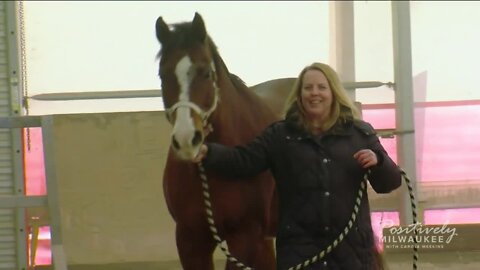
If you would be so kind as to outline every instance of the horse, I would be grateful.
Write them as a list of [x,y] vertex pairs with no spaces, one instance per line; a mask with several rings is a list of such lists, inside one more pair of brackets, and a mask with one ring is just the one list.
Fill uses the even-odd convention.
[[295,82],[296,78],[291,77],[285,78],[274,79],[260,83],[250,87],[250,89],[263,99],[267,104],[279,118],[282,118],[284,113],[284,106],[286,98],[290,92]]
[[[280,100],[284,100],[288,91],[284,90],[272,90],[276,82],[257,85],[255,89],[261,94],[256,94],[237,76],[230,73],[215,44],[207,32],[203,18],[196,12],[192,21],[168,25],[161,16],[155,21],[156,36],[161,46],[159,53],[159,75],[161,82],[162,95],[167,118],[172,126],[171,141],[163,177],[164,195],[167,207],[175,223],[175,235],[177,250],[182,267],[187,270],[212,270],[214,266],[213,257],[216,243],[209,229],[204,207],[201,182],[197,165],[191,162],[204,142],[215,142],[232,146],[247,143],[280,117]],[[270,172],[264,172],[249,179],[229,179],[211,172],[207,172],[211,200],[216,227],[219,236],[227,242],[230,253],[247,266],[260,270],[275,270],[274,236],[277,224],[277,199],[274,180]],[[232,262],[226,261],[225,270],[238,269]],[[207,127],[213,127],[211,132],[206,131]],[[277,101],[269,103],[273,96]]]

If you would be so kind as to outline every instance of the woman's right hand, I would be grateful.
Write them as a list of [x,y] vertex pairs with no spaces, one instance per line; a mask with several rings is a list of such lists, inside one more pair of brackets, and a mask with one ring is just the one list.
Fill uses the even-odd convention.
[[204,159],[207,154],[208,150],[208,147],[204,144],[203,143],[200,147],[199,151],[197,155],[192,161],[195,163],[199,163]]

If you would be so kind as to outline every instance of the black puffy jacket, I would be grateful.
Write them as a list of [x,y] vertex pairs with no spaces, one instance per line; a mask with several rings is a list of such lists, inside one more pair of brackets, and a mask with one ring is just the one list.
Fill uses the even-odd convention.
[[[372,126],[366,122],[357,120],[335,125],[331,130],[322,136],[315,136],[309,134],[292,122],[282,120],[271,125],[249,144],[232,148],[213,143],[208,143],[209,150],[203,164],[206,168],[231,177],[244,177],[254,175],[265,170],[270,169],[275,179],[280,201],[279,208],[279,227],[276,240],[277,266],[279,270],[287,269],[302,262],[324,250],[343,231],[351,216],[360,184],[367,170],[362,168],[352,156],[361,149],[371,149],[376,153],[380,163],[371,168],[368,175],[369,181],[374,190],[379,193],[388,193],[401,185],[401,174],[395,163],[389,157],[379,141]],[[375,249],[367,194],[364,194],[357,220],[347,237],[328,255],[321,261],[302,269],[324,269],[367,270],[376,269]]]

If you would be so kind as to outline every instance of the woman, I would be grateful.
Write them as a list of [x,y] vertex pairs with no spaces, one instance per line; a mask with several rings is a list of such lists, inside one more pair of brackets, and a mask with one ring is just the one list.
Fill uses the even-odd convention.
[[[286,104],[286,115],[285,119],[272,124],[249,144],[243,146],[231,147],[210,143],[203,146],[195,162],[203,161],[204,168],[232,177],[241,177],[254,175],[270,168],[275,179],[280,202],[279,209],[279,226],[276,239],[277,267],[283,270],[297,265],[318,254],[333,242],[348,224],[361,182],[366,172],[372,188],[379,193],[388,193],[400,186],[401,182],[400,172],[380,143],[371,125],[359,119],[359,114],[343,87],[337,74],[330,66],[320,63],[314,63],[304,68],[297,79]],[[362,200],[356,223],[343,241],[322,260],[302,269],[323,269],[368,270],[381,268],[376,256],[368,199],[365,193]]]

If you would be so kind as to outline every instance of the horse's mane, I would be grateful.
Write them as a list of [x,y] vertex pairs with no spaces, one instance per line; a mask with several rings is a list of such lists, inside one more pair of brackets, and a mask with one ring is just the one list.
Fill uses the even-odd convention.
[[232,73],[228,73],[230,74],[230,79],[234,85],[237,89],[239,88],[248,87],[244,81],[238,76]]
[[[192,22],[184,22],[172,25],[170,36],[167,43],[163,44],[161,49],[157,55],[157,58],[161,58],[162,55],[166,54],[172,50],[180,48],[185,50],[197,44],[201,46],[201,41],[198,41],[195,37],[192,32]],[[220,55],[217,47],[209,35],[207,33],[207,38],[206,42],[209,47],[213,57],[214,61],[218,64],[228,73],[231,80],[235,87],[239,89],[248,87],[245,83],[241,78],[234,74],[230,73],[226,65]]]

